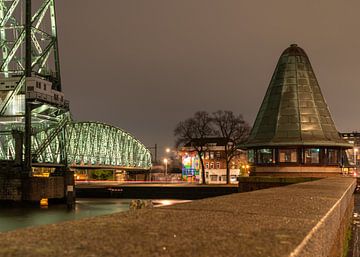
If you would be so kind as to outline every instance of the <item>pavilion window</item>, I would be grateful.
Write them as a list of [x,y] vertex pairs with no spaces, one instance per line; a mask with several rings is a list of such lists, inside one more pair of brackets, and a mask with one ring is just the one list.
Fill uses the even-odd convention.
[[327,149],[327,156],[328,164],[338,164],[339,160],[338,151],[337,149]]
[[319,164],[320,162],[320,149],[318,148],[308,148],[310,149],[305,149],[304,156],[304,160],[305,164]]
[[273,149],[260,149],[256,152],[258,152],[258,163],[261,164],[269,164],[274,163],[274,153]]
[[249,149],[247,153],[248,157],[248,162],[250,163],[254,163],[255,152],[252,148],[250,151]]
[[297,149],[279,149],[279,162],[282,163],[296,163],[297,161]]

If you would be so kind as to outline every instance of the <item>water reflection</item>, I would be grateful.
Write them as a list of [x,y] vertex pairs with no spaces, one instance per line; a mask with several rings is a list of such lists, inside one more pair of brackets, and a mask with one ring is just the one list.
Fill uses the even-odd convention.
[[[51,224],[69,220],[74,220],[89,217],[115,213],[129,210],[129,205],[132,199],[79,199],[76,204],[75,211],[68,211],[66,207],[61,205],[53,205],[46,209],[31,207],[18,208],[12,207],[0,207],[0,232],[4,232],[21,228],[29,227],[47,224]],[[154,206],[156,207],[187,201],[167,200],[153,200]]]

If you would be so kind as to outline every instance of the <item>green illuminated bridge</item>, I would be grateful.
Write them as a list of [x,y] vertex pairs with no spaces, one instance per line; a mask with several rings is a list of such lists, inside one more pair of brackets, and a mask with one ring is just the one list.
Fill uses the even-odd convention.
[[62,90],[58,44],[55,0],[0,0],[0,161],[14,161],[17,166],[22,166],[24,171],[31,173],[32,167],[41,166],[50,167],[109,168],[127,170],[148,170],[151,166],[151,157],[150,152],[143,144],[128,133],[118,128],[98,122],[76,122],[72,120],[69,105]]
[[[62,165],[62,153],[66,156],[65,160],[70,167],[87,168],[110,168],[128,170],[146,170],[151,168],[151,155],[149,150],[138,140],[128,133],[118,128],[105,124],[97,122],[74,122],[70,120],[64,125],[62,130],[56,127],[40,131],[32,136],[32,162],[34,166],[57,166]],[[1,142],[0,147],[0,160],[12,160],[16,154],[15,151],[15,141],[12,134],[4,132],[0,138]]]

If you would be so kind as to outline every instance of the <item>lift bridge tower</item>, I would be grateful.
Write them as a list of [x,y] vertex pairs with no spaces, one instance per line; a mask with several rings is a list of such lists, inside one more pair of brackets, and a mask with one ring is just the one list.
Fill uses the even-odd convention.
[[[65,138],[64,128],[70,120],[69,103],[65,99],[62,90],[59,57],[55,5],[55,0],[0,0],[0,136],[0,162],[5,163],[10,163],[14,166],[21,167],[21,178],[32,177],[34,172],[34,168],[45,164],[49,166],[60,167],[66,166]],[[53,140],[59,140],[56,149],[50,144]]]

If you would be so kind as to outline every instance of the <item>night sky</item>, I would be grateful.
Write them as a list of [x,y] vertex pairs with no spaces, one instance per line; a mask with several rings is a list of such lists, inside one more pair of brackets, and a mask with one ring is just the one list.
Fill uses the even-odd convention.
[[281,0],[247,0],[109,0],[101,1],[75,0],[57,1],[58,27],[61,61],[63,88],[66,96],[71,102],[71,112],[77,121],[101,121],[124,129],[142,141],[147,146],[160,145],[160,155],[165,146],[174,146],[173,130],[178,122],[192,116],[197,110],[215,111],[219,109],[230,110],[241,114],[252,125],[280,55],[291,43],[296,43],[306,51],[310,59],[338,130],[343,132],[360,130],[360,124],[357,111],[360,106],[360,31],[360,0],[305,0],[301,1]]

